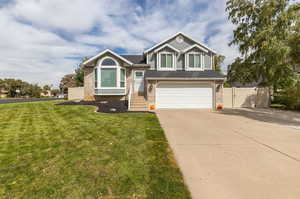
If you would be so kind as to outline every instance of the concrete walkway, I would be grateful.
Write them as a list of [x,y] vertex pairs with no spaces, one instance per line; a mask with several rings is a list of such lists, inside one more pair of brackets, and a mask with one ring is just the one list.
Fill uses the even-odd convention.
[[278,112],[266,109],[257,110],[245,109],[234,109],[225,111],[221,113],[216,113],[208,111],[194,110],[158,110],[157,114],[180,167],[183,173],[186,183],[191,191],[193,199],[300,199],[300,114],[289,112]]

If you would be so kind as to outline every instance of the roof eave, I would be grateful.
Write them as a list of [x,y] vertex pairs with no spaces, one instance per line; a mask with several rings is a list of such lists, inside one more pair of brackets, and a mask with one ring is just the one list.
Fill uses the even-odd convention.
[[150,67],[150,65],[148,64],[133,64],[132,67]]
[[86,66],[88,64],[101,56],[106,53],[110,53],[115,56],[122,60],[123,61],[130,65],[133,65],[133,63],[121,56],[108,49],[105,50],[99,53],[93,57],[89,59],[83,63],[83,66]]
[[218,77],[204,78],[200,77],[194,78],[196,77],[191,78],[185,77],[146,77],[147,80],[225,80],[226,78],[227,77],[222,77],[222,78],[220,77],[216,78]]

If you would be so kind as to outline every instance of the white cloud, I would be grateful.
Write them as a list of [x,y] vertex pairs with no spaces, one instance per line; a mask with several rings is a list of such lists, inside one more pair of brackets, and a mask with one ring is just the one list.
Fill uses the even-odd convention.
[[159,1],[147,0],[141,6],[133,0],[121,0],[113,2],[109,0],[26,0],[16,0],[0,7],[0,49],[1,53],[0,66],[0,78],[8,77],[19,78],[41,84],[51,84],[58,85],[60,79],[64,74],[72,72],[79,61],[76,57],[91,56],[106,48],[114,49],[122,48],[128,53],[142,53],[143,49],[147,48],[179,31],[183,32],[202,42],[206,39],[206,44],[228,58],[224,63],[229,64],[237,54],[237,49],[228,46],[232,32],[233,26],[228,22],[225,10],[225,0],[175,0],[170,3],[166,1]]

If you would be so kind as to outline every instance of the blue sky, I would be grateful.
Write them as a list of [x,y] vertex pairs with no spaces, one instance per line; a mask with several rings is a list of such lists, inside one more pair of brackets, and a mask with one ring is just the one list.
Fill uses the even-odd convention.
[[92,56],[107,48],[121,54],[140,54],[146,49],[180,31],[205,44],[219,53],[226,56],[225,63],[223,69],[238,55],[236,48],[227,46],[232,36],[233,25],[227,19],[227,15],[225,11],[225,0],[105,0],[4,0],[0,0],[0,49],[1,53],[0,64],[0,78],[19,78],[33,83],[58,85],[62,76],[73,72],[80,59],[85,56]]

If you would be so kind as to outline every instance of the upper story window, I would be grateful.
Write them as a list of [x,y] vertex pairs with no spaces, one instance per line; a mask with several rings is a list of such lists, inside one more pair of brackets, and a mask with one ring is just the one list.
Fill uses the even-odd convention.
[[204,67],[203,60],[203,54],[200,52],[191,52],[186,54],[186,70],[203,70],[203,65]]
[[200,69],[201,67],[201,54],[199,53],[196,53],[192,54],[187,55],[189,56],[188,61],[189,62],[188,66],[191,68]]
[[173,68],[173,59],[172,54],[161,54],[161,68]]
[[118,65],[113,59],[109,58],[104,58],[106,59],[102,60],[101,66],[117,66]]
[[110,57],[105,57],[98,62],[98,66],[96,67],[94,71],[95,77],[95,88],[100,88],[104,89],[107,88],[111,89],[118,88],[125,88],[126,82],[125,84],[126,80],[125,73],[126,73],[125,69],[121,67],[117,61]]
[[175,66],[176,64],[175,59],[176,61],[175,56],[176,58],[175,53],[169,52],[162,52],[158,53],[158,70],[175,70]]

